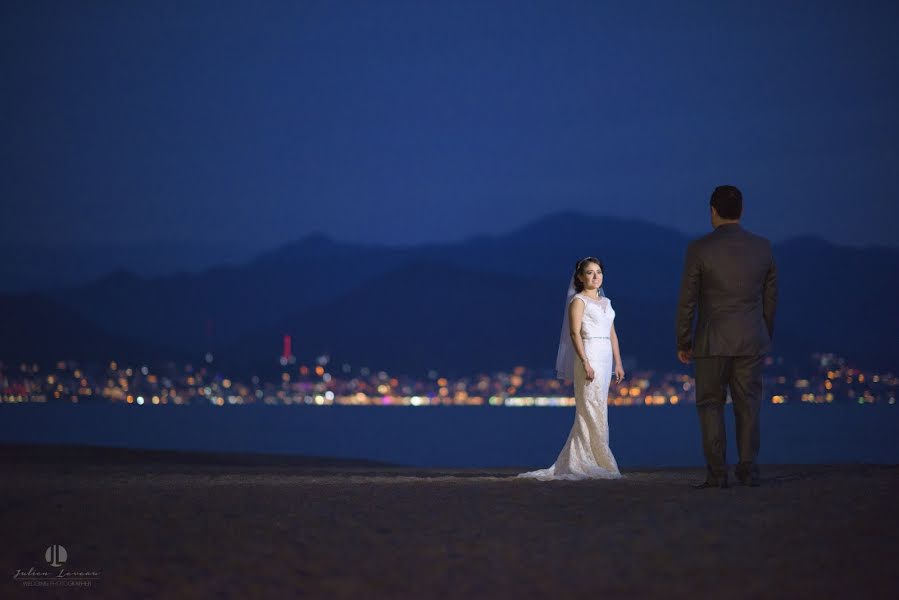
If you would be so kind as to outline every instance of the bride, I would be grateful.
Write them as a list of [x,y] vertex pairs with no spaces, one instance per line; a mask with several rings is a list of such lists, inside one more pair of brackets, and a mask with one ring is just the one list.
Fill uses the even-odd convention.
[[622,477],[609,446],[608,409],[607,399],[613,368],[618,383],[624,378],[618,342],[613,322],[615,313],[601,287],[603,282],[603,264],[596,257],[587,257],[576,263],[568,296],[556,364],[557,378],[574,381],[576,408],[575,420],[567,440],[554,464],[548,468],[519,474],[518,477],[546,480],[571,480],[597,478],[616,479]]

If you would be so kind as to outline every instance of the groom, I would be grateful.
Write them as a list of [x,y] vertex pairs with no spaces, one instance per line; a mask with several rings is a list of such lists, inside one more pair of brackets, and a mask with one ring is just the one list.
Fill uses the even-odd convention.
[[[765,353],[769,351],[773,334],[777,294],[776,269],[770,242],[743,229],[739,223],[742,212],[742,195],[735,186],[719,186],[712,193],[710,204],[712,232],[690,243],[687,250],[680,292],[676,326],[678,359],[685,364],[695,360],[696,399],[707,469],[706,481],[694,486],[698,488],[723,487],[728,486],[724,409],[729,388],[734,410],[739,460],[735,474],[742,484],[759,486],[759,468],[756,462],[760,443],[759,416],[762,399],[762,371]],[[698,316],[695,335],[693,331],[694,315],[698,307]]]

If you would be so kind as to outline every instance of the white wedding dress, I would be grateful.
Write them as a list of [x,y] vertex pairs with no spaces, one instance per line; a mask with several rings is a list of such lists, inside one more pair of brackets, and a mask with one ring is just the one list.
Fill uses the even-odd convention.
[[567,440],[554,464],[548,468],[519,474],[517,477],[545,480],[616,479],[622,477],[609,445],[608,408],[608,394],[613,368],[613,358],[610,335],[615,313],[608,298],[602,296],[598,301],[578,293],[570,300],[584,302],[585,308],[581,329],[586,356],[594,371],[593,381],[587,381],[585,368],[578,358],[574,356],[574,388],[576,404],[575,420]]

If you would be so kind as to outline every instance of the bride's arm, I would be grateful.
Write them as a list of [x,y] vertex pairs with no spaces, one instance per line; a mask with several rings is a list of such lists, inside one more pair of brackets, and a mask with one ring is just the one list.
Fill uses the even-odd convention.
[[617,334],[613,323],[610,332],[610,338],[612,346],[613,356],[615,366],[616,365],[620,365],[621,363],[619,344]]
[[580,333],[581,329],[583,316],[585,311],[585,303],[582,301],[571,301],[568,308],[569,312],[569,334],[571,338],[572,345],[579,360],[586,365],[588,364]]
[[618,338],[613,324],[610,331],[610,339],[612,346],[615,373],[620,380],[624,378],[624,373],[621,360]]

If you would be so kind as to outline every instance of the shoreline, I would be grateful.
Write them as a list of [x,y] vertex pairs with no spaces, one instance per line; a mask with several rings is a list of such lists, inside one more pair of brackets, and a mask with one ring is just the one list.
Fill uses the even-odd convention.
[[[215,408],[90,406],[82,405],[44,406],[19,405],[0,407],[0,442],[7,444],[53,444],[217,454],[230,453],[267,457],[252,460],[283,462],[289,457],[313,457],[312,461],[331,459],[367,464],[449,468],[546,467],[554,461],[571,428],[575,409],[488,409],[464,407],[417,408],[339,407],[233,407]],[[760,464],[899,464],[899,446],[895,433],[899,424],[899,411],[890,406],[780,406],[763,409]],[[703,465],[701,437],[695,409],[680,407],[626,407],[609,409],[610,446],[621,469]],[[727,457],[736,458],[734,418],[729,410],[725,416],[728,444]]]

